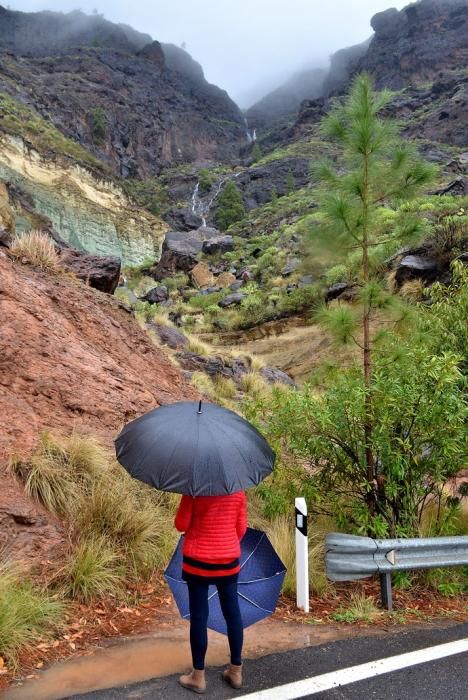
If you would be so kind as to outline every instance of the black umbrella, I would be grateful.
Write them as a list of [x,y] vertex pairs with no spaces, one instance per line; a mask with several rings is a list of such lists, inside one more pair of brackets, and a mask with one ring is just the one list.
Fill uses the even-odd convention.
[[257,485],[273,470],[275,455],[264,438],[255,427],[232,411],[215,405],[198,402],[180,402],[160,407],[127,424],[115,441],[117,459],[133,477],[160,490],[196,496],[226,495]]

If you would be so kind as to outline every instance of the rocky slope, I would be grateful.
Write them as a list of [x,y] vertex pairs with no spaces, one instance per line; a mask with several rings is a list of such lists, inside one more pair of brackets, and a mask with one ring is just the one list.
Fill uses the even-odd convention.
[[26,557],[34,557],[53,546],[60,537],[59,525],[26,498],[4,471],[6,460],[13,453],[27,453],[34,447],[42,430],[49,429],[68,432],[73,428],[98,433],[108,444],[124,422],[160,404],[195,397],[194,390],[138,325],[130,313],[116,300],[64,275],[58,276],[36,270],[12,261],[5,253],[0,252],[0,448],[0,547],[14,545]]
[[249,123],[257,129],[262,129],[276,120],[296,113],[304,99],[312,99],[323,95],[323,84],[327,73],[326,69],[316,68],[300,71],[290,78],[287,82],[264,97],[246,111],[245,115]]
[[174,164],[231,159],[245,139],[243,119],[239,110],[224,91],[206,82],[201,68],[182,49],[169,45],[164,48],[156,41],[148,43],[149,37],[106,21],[98,16],[88,17],[79,12],[66,15],[51,12],[30,14],[14,12],[0,7],[0,91],[31,107],[55,125],[67,136],[83,145],[111,168],[113,172],[125,177],[146,177],[160,173],[163,167]]

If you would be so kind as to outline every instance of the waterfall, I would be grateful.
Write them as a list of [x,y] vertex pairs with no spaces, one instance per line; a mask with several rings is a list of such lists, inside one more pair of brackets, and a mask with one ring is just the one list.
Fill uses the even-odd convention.
[[206,228],[206,220],[205,215],[206,213],[204,205],[199,195],[199,180],[197,183],[192,194],[192,205],[191,209],[192,213],[202,219],[202,226]]
[[[197,183],[192,194],[192,204],[191,209],[192,213],[202,219],[202,226],[207,227],[206,219],[215,201],[219,195],[224,185],[231,177],[227,176],[218,181],[214,193],[208,201],[203,201],[199,194],[199,180]],[[234,175],[234,180],[243,173],[240,171]]]
[[256,141],[256,129],[254,129],[253,133],[250,132],[247,118],[244,118],[244,122],[246,127],[246,134],[249,145],[250,144],[255,141]]

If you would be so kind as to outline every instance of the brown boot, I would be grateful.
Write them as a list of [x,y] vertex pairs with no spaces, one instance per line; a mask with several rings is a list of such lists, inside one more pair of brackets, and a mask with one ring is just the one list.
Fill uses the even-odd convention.
[[179,682],[181,686],[194,692],[199,694],[203,694],[206,692],[205,671],[201,670],[193,669],[191,673],[185,675],[179,676]]
[[242,688],[242,665],[236,665],[230,664],[228,668],[223,672],[223,679],[233,688],[237,690]]

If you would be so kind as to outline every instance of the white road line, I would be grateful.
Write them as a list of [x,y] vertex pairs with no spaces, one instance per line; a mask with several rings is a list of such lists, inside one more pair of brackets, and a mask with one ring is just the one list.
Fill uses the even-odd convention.
[[243,700],[295,700],[313,694],[349,684],[419,664],[425,663],[468,651],[468,638],[394,656],[324,674],[242,696]]

